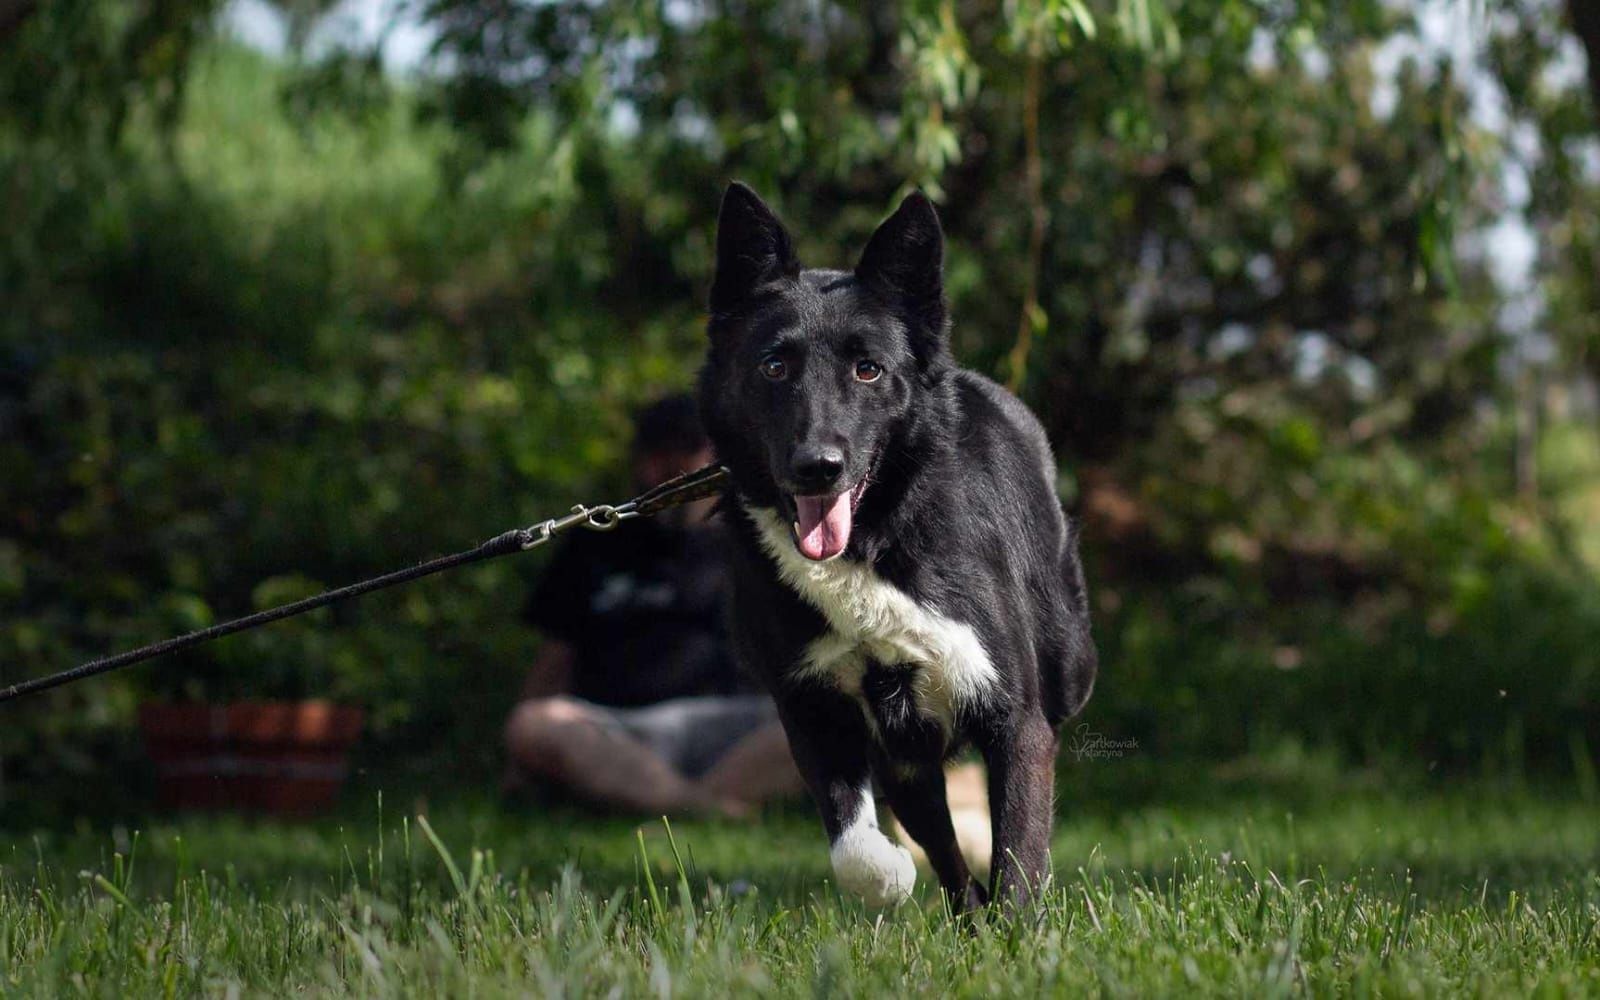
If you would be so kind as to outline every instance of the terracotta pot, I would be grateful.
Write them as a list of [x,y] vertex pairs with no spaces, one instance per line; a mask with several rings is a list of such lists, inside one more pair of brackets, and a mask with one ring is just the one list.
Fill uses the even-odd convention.
[[242,809],[282,816],[309,816],[324,810],[335,802],[348,771],[348,751],[360,734],[364,714],[361,709],[319,701],[297,702],[247,702],[222,705],[196,704],[147,704],[140,707],[140,725],[148,751],[156,766],[161,803],[175,809]]

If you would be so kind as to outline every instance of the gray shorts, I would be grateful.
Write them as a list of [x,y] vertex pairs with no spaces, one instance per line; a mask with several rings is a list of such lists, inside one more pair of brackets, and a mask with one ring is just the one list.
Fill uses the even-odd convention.
[[767,695],[729,695],[680,698],[638,708],[620,708],[583,703],[603,724],[624,733],[648,747],[684,775],[695,779],[709,771],[733,746],[759,728],[778,720],[775,703]]

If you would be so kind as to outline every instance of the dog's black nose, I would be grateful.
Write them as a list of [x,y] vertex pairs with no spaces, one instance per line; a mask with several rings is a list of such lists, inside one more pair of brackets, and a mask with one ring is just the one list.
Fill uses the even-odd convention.
[[843,453],[839,448],[828,446],[804,446],[796,450],[791,462],[791,472],[797,492],[804,494],[826,493],[835,486],[844,470],[845,462]]

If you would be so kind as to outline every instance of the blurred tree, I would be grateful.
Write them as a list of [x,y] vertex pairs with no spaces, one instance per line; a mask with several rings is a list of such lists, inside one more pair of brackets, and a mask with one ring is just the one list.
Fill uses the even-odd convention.
[[223,0],[183,0],[113,3],[96,0],[57,0],[48,4],[27,0],[6,0],[0,7],[0,114],[36,134],[115,136],[132,98],[144,97],[169,121],[181,105],[183,87],[193,55]]
[[[1482,221],[1464,181],[1475,147],[1452,76],[1401,71],[1391,111],[1373,112],[1372,47],[1415,25],[1383,4],[1173,7],[1156,0],[1036,0],[1005,5],[935,2],[859,8],[801,3],[489,3],[436,0],[423,9],[439,33],[437,57],[452,69],[438,84],[435,106],[487,151],[510,142],[529,107],[553,107],[571,127],[615,126],[653,168],[643,198],[706,206],[725,177],[742,176],[796,208],[812,259],[823,261],[860,241],[878,212],[910,182],[937,193],[950,234],[959,351],[1024,390],[1084,479],[1083,507],[1134,554],[1142,542],[1188,566],[1224,533],[1246,532],[1286,557],[1276,574],[1302,574],[1309,560],[1350,571],[1363,554],[1330,542],[1336,527],[1309,520],[1289,476],[1321,455],[1397,436],[1434,440],[1496,392],[1497,331],[1486,321],[1461,322],[1487,295],[1481,273],[1457,270],[1449,246],[1456,224]],[[704,274],[670,266],[640,289],[666,299],[700,287]],[[1213,457],[1161,475],[1159,498],[1138,485],[1146,470],[1198,449]],[[703,254],[669,247],[651,256],[703,267]]]

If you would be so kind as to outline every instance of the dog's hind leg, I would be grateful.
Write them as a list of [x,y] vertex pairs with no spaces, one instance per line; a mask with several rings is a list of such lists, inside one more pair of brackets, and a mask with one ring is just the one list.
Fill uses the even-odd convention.
[[981,907],[987,902],[987,892],[973,877],[959,847],[948,805],[944,773],[937,761],[925,766],[880,761],[878,769],[880,781],[890,806],[905,829],[925,851],[944,891],[946,899],[955,914],[965,914]]
[[991,881],[991,899],[995,904],[1025,906],[1042,890],[1049,876],[1049,845],[1054,811],[1054,771],[1057,748],[1056,733],[1040,715],[1027,714],[999,730],[981,747],[988,767],[994,842]]
[[801,692],[790,691],[778,698],[779,709],[796,763],[821,814],[830,843],[830,860],[839,888],[861,897],[871,907],[887,907],[908,899],[915,884],[915,864],[908,850],[888,838],[879,828],[872,790],[870,762],[873,747],[862,710],[854,700],[832,691],[808,689]]

